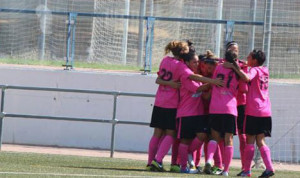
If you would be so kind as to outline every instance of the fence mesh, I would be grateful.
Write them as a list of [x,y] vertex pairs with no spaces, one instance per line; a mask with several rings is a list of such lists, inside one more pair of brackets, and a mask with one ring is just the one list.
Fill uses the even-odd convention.
[[[0,21],[0,58],[17,58],[18,60],[41,59],[43,54],[46,60],[66,60],[67,15],[10,13],[1,12]],[[139,46],[139,19],[133,19],[90,17],[78,16],[76,26],[75,61],[97,62],[102,63],[136,65],[141,65],[138,58]],[[299,28],[299,14],[300,2],[293,0],[284,1],[274,0],[273,5],[271,47],[269,67],[272,77],[280,78],[285,77],[298,77],[300,73],[299,48],[300,35]],[[254,0],[228,0],[224,1],[218,0],[145,0],[145,16],[212,19],[220,19],[234,21],[253,21],[252,12]],[[180,40],[190,39],[194,42],[198,53],[202,53],[209,49],[222,57],[225,35],[226,24],[159,21],[157,20],[154,26],[154,38],[152,63],[157,66],[163,56],[163,48],[170,41],[175,39]],[[122,0],[118,1],[110,0],[31,0],[24,1],[9,0],[0,0],[1,8],[48,10],[53,11],[97,13],[128,15],[140,15],[141,0]],[[263,48],[263,42],[264,30],[262,26],[243,25],[235,25],[233,39],[240,44],[241,58],[245,58],[252,47],[250,43],[251,39],[251,29],[255,30],[254,48]],[[265,1],[256,1],[255,21],[263,21],[265,12]],[[146,36],[145,19],[144,21],[143,42]],[[218,29],[222,31],[218,41]],[[143,46],[142,53],[143,59],[145,50]],[[219,52],[215,46],[220,45]],[[286,26],[277,26],[282,23]]]

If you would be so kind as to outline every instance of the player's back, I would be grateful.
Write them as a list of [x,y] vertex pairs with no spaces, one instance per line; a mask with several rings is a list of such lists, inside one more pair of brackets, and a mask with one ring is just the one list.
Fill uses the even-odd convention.
[[[177,108],[178,104],[178,90],[166,85],[159,85],[156,95],[155,104],[155,106],[166,108]],[[167,81],[174,80],[178,80],[179,76],[176,74],[176,71],[180,62],[176,59],[172,57],[168,56],[167,56],[162,60],[158,73],[159,77],[163,80]]]
[[248,115],[260,117],[271,116],[271,105],[269,97],[268,87],[269,75],[268,69],[265,67],[261,66],[259,67],[255,67],[251,68],[249,72],[251,81],[249,82],[248,86],[247,101],[246,114]]
[[221,64],[222,65],[218,65],[214,73],[213,78],[221,78],[224,82],[224,86],[222,87],[213,86],[212,90],[212,94],[209,113],[213,114],[231,114],[235,116],[237,115],[237,108],[236,110],[237,105],[236,94],[237,96],[238,79],[234,71],[231,69],[226,68]]

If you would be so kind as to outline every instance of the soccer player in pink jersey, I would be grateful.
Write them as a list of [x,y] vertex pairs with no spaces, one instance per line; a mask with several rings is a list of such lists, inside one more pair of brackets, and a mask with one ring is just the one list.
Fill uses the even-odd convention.
[[[215,69],[218,64],[218,60],[216,56],[209,50],[208,51],[207,49],[206,54],[200,55],[198,56],[202,57],[200,61],[202,61],[202,65],[199,65],[198,68],[201,69],[201,74],[205,76],[206,77],[212,78]],[[218,174],[222,172],[222,159],[220,147],[218,145],[218,147],[214,156],[214,166],[212,169],[212,173],[214,174]],[[205,91],[202,92],[202,100],[204,107],[204,112],[206,117],[208,117],[209,111],[209,107],[211,92],[211,88],[210,86],[209,90]],[[200,171],[202,171],[201,167],[199,166],[200,160],[202,153],[202,147],[201,147],[195,151],[193,155],[194,159],[194,166]],[[207,159],[207,147],[208,139],[204,142],[204,146],[205,160]],[[222,146],[222,143],[218,144]],[[191,162],[189,156],[189,162]]]
[[[217,175],[221,173],[222,171],[223,166],[223,162],[222,158],[224,147],[224,139],[222,139],[219,143],[213,158],[214,160],[214,165],[212,168],[212,174],[216,174]],[[207,74],[206,77],[208,77],[212,78],[216,67],[217,67],[218,63],[218,59],[210,52],[208,52],[206,56],[207,56],[205,60],[204,61],[206,73]],[[212,92],[211,88],[208,92],[203,92],[203,99],[205,110],[206,115],[207,113],[207,117],[209,117],[209,107],[211,96],[211,90]],[[207,149],[208,141],[210,140],[207,140],[204,145],[205,159],[206,162],[207,160]]]
[[[246,136],[243,132],[243,128],[245,117],[246,97],[245,85],[245,81],[240,80],[239,83],[239,88],[237,96],[237,109],[238,113],[237,120],[237,124],[239,140],[239,146],[241,162],[242,165],[241,172],[236,175],[239,176],[240,176],[244,169],[244,151],[246,143]],[[230,51],[228,50],[235,52],[239,57],[239,48],[238,43],[235,42],[235,41],[231,41],[226,44],[226,51]],[[245,62],[238,59],[236,60],[241,69],[246,73],[248,68]]]
[[[163,158],[168,152],[174,141],[176,125],[175,122],[177,108],[179,100],[179,94],[177,89],[178,85],[174,82],[178,81],[180,77],[185,76],[193,80],[202,81],[222,86],[223,82],[220,80],[215,80],[203,77],[192,72],[186,66],[181,60],[189,51],[188,43],[177,41],[171,41],[165,48],[165,54],[172,52],[173,57],[169,56],[165,56],[160,65],[158,76],[156,82],[159,86],[156,94],[150,127],[154,127],[154,133],[151,139],[149,144],[148,159],[147,170],[151,170],[164,171],[162,163]],[[164,137],[161,136],[165,133]],[[173,160],[171,164],[174,164]],[[170,86],[175,85],[172,87]]]
[[[182,85],[180,89],[180,99],[179,104],[177,110],[177,120],[179,124],[178,132],[177,137],[180,138],[179,153],[180,159],[181,173],[196,173],[199,171],[196,169],[191,169],[187,166],[188,152],[192,152],[198,148],[200,148],[207,136],[208,127],[208,122],[207,117],[204,116],[204,110],[202,101],[201,96],[201,91],[206,89],[210,86],[206,85],[202,85],[202,83],[193,81],[186,76],[183,75],[179,78]],[[190,53],[184,60],[185,64],[188,66],[191,71],[196,72],[198,64],[198,56],[194,53]],[[190,145],[193,140],[194,145]]]
[[271,105],[269,97],[268,87],[269,73],[267,67],[262,66],[265,61],[265,54],[260,50],[254,50],[247,56],[248,65],[251,67],[248,75],[249,77],[248,89],[245,114],[246,114],[245,132],[247,136],[247,144],[245,150],[245,162],[244,171],[241,176],[247,177],[245,176],[251,177],[251,162],[254,156],[255,149],[254,144],[256,142],[261,154],[263,160],[266,167],[266,169],[259,178],[263,178],[270,177],[274,175],[274,170],[271,159],[271,154],[269,149],[265,142],[265,137],[270,137],[271,135],[272,124],[271,117]]
[[[235,60],[237,57],[236,53],[232,51],[227,51],[225,54],[225,63],[217,66],[214,73],[213,78],[221,78],[225,83],[225,87],[219,87],[213,86],[212,91],[211,101],[209,110],[210,114],[210,123],[212,140],[209,141],[207,151],[207,160],[205,165],[204,172],[208,174],[211,174],[212,161],[218,144],[223,136],[225,140],[224,157],[224,169],[221,175],[228,176],[229,171],[229,167],[233,156],[233,134],[236,134],[236,125],[237,107],[237,103],[236,99],[238,83],[239,79],[248,80],[247,76],[239,67]],[[227,68],[223,66],[228,63],[235,66],[233,69]]]
[[[179,85],[173,80],[179,79],[179,74],[174,73],[177,69],[179,62],[179,56],[184,53],[189,53],[188,43],[177,41],[171,41],[165,48],[165,54],[172,52],[174,57],[168,56],[164,57],[160,65],[158,73],[158,78],[156,82],[159,86],[156,95],[155,100],[150,126],[154,128],[154,132],[152,137],[149,143],[148,156],[148,163],[146,169],[151,170],[153,169],[151,164],[155,157],[156,156],[159,144],[163,139],[171,143],[173,142],[173,137],[176,126],[176,121],[175,121],[178,103],[179,95],[178,91]],[[166,137],[162,137],[165,133]]]

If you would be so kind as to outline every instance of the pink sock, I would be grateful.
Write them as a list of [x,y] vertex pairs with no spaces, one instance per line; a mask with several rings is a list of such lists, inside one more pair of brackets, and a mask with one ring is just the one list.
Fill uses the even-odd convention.
[[153,160],[154,159],[157,152],[157,150],[160,138],[153,136],[152,137],[149,143],[148,152],[148,165],[150,165]]
[[179,146],[180,163],[181,167],[182,170],[185,170],[187,166],[188,154],[188,147],[190,146],[181,143]]
[[225,146],[224,153],[224,170],[225,172],[229,172],[229,167],[233,157],[233,146]]
[[200,163],[200,161],[202,154],[202,146],[193,153],[195,153],[194,156],[194,160],[196,168]]
[[240,134],[239,136],[240,148],[239,146],[240,151],[240,155],[242,167],[242,170],[244,170],[244,164],[245,160],[244,157],[244,153],[246,142],[246,135],[244,134]]
[[251,163],[253,159],[255,150],[254,144],[246,144],[244,152],[244,171],[251,171]]
[[172,152],[171,163],[172,165],[176,165],[177,164],[178,150],[180,142],[180,140],[176,138],[174,141],[173,145],[172,146]]
[[161,163],[164,157],[168,152],[173,143],[174,139],[172,136],[166,135],[162,142],[161,143],[158,149],[156,157],[156,160]]
[[196,149],[197,150],[202,146],[203,142],[204,141],[200,141],[197,137],[195,138],[194,138],[192,142],[189,146],[189,151],[188,149],[189,153],[193,153]]
[[210,162],[211,163],[213,159],[213,157],[217,147],[217,142],[213,140],[211,140],[208,142],[207,151],[207,162]]
[[261,147],[260,150],[261,155],[267,170],[271,171],[275,171],[274,170],[271,159],[271,155],[270,150],[267,145],[265,145]]
[[214,160],[214,166],[216,166],[221,169],[222,169],[223,165],[222,164],[222,157],[220,147],[218,146],[215,153],[213,158]]
[[161,137],[158,144],[158,148],[159,148],[161,144],[165,137],[165,135],[161,136]]

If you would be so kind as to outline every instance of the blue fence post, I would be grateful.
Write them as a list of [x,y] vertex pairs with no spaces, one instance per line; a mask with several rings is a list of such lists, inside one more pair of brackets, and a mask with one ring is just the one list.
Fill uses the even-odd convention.
[[226,34],[225,41],[225,46],[228,42],[233,41],[234,27],[235,22],[233,21],[227,21],[226,28],[226,32],[225,36]]
[[4,115],[5,117],[4,112],[4,108],[5,92],[6,86],[2,86],[1,91],[1,105],[0,112],[1,110],[0,117],[0,151],[2,148],[2,141],[3,129],[3,125]]
[[147,31],[146,36],[145,53],[144,71],[143,75],[144,74],[148,74],[146,73],[151,72],[152,68],[152,50],[154,35],[154,28],[155,18],[153,17],[148,17],[147,20]]
[[[77,13],[74,13],[70,12],[69,14],[67,23],[68,23],[67,41],[66,58],[66,64],[62,66],[64,66],[66,67],[65,70],[68,70],[69,68],[73,69],[74,61],[75,43],[75,35],[76,27]],[[71,35],[72,33],[72,37],[71,39]],[[70,59],[70,55],[71,53],[71,57]]]

